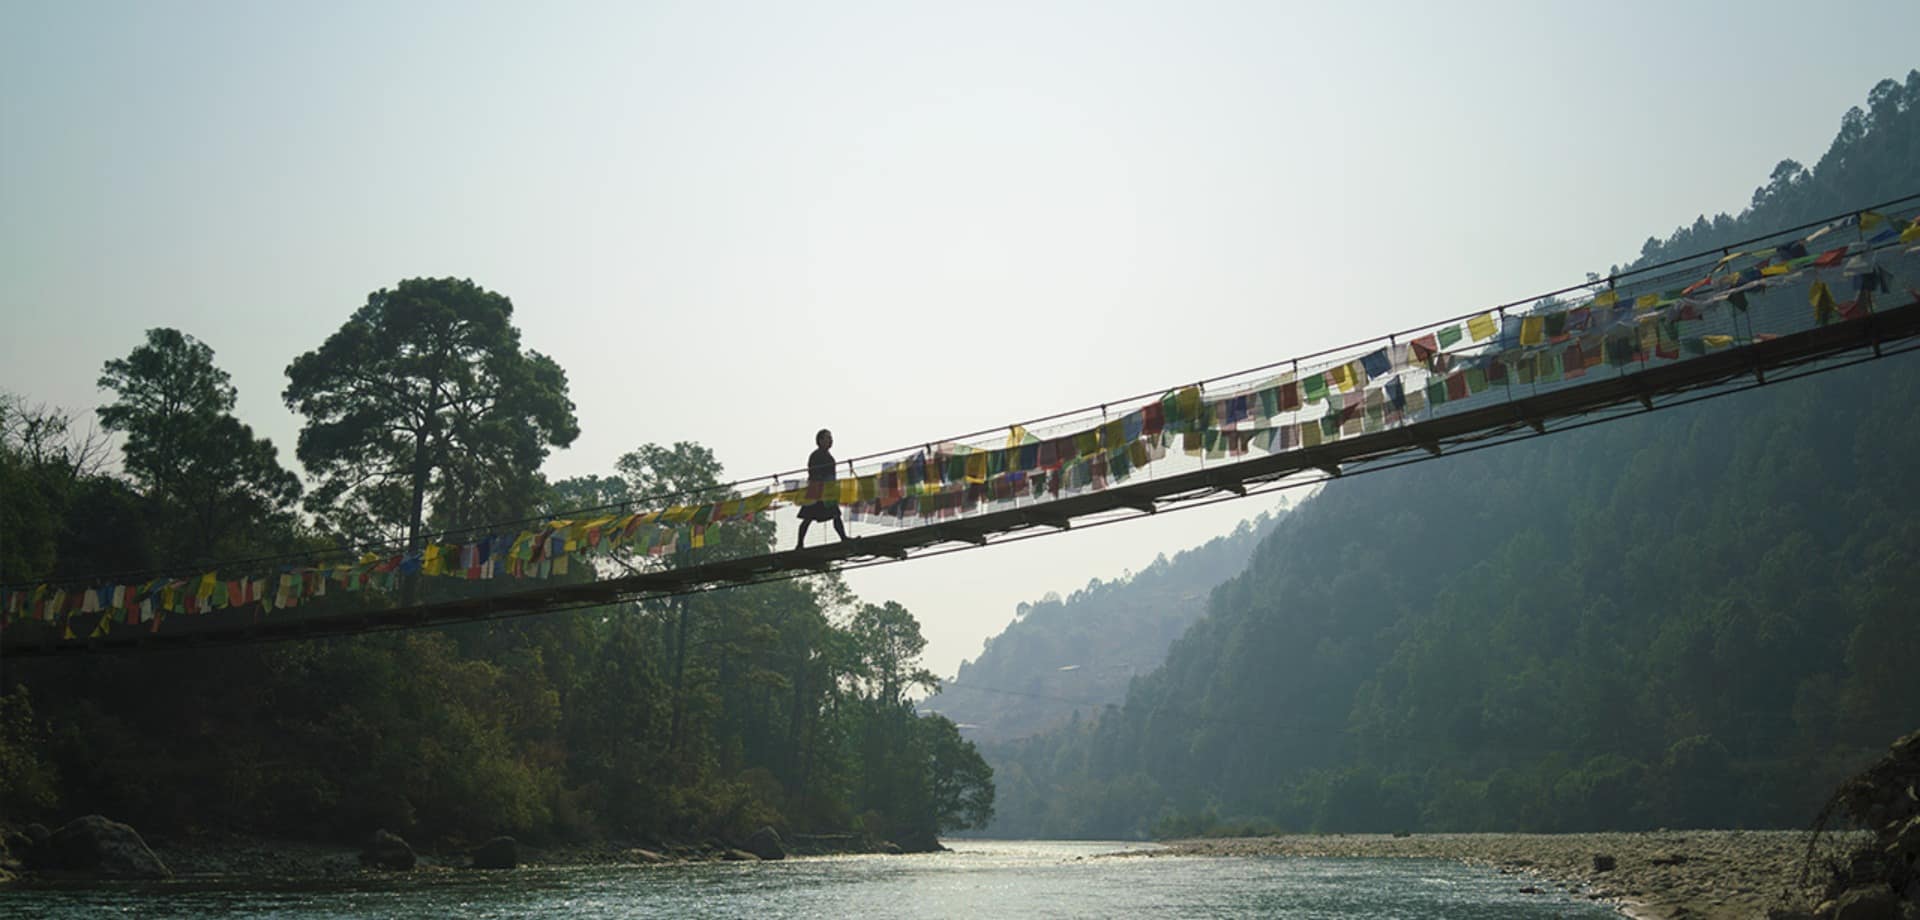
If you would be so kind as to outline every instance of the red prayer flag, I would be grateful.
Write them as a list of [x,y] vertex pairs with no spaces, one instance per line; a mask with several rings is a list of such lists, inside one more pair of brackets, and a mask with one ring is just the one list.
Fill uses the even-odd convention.
[[1279,403],[1282,411],[1297,410],[1301,404],[1300,392],[1298,383],[1294,381],[1288,381],[1279,386]]
[[1449,401],[1464,399],[1469,395],[1468,386],[1464,374],[1456,372],[1446,377],[1446,389]]
[[1411,340],[1409,344],[1413,351],[1417,360],[1423,362],[1429,361],[1439,350],[1436,338],[1433,333]]
[[1830,267],[1839,263],[1847,251],[1847,246],[1841,246],[1822,253],[1812,264],[1818,267]]

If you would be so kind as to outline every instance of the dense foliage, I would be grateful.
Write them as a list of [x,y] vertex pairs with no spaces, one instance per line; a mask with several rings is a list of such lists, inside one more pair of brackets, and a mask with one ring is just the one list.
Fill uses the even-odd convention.
[[[1284,519],[1154,674],[1136,681],[1123,705],[1049,735],[988,750],[1001,784],[999,834],[1109,836],[1275,828],[1330,831],[1627,829],[1660,826],[1805,826],[1835,782],[1912,726],[1920,704],[1920,633],[1912,629],[1920,590],[1920,496],[1911,487],[1920,383],[1910,356],[1536,441],[1337,482]],[[1741,217],[1703,220],[1642,252],[1654,261],[1920,190],[1920,72],[1873,89],[1868,113],[1849,111],[1832,151],[1810,172],[1784,166]]]
[[[984,824],[993,814],[992,773],[950,720],[916,716],[906,695],[932,679],[917,663],[925,642],[911,613],[896,604],[863,604],[833,578],[825,577],[443,630],[220,649],[0,662],[0,819],[54,821],[99,811],[163,838],[197,830],[357,840],[379,826],[425,841],[469,842],[508,832],[531,840],[738,841],[765,824],[787,834],[852,835],[926,848],[940,832]],[[209,547],[229,558],[331,549],[338,534],[370,532],[409,538],[481,511],[510,518],[721,482],[719,463],[699,444],[643,445],[620,460],[617,474],[547,484],[537,470],[547,448],[575,434],[562,373],[545,357],[520,351],[506,300],[461,281],[409,281],[377,294],[326,345],[295,360],[286,399],[310,414],[299,454],[320,483],[309,520],[293,514],[298,481],[279,466],[273,448],[231,417],[234,389],[207,346],[173,329],[154,329],[129,357],[106,361],[102,383],[119,397],[99,411],[104,425],[124,434],[122,474],[104,470],[102,445],[60,412],[0,397],[0,580],[11,582],[203,563]],[[774,535],[766,521],[716,531],[706,553],[765,552]],[[393,603],[371,592],[326,598],[333,605]],[[612,559],[617,568],[684,564],[681,558]],[[422,586],[423,599],[480,590],[480,585]],[[597,577],[584,565],[565,577]]]
[[921,705],[922,711],[937,711],[965,727],[968,737],[978,741],[999,741],[1027,737],[1123,699],[1130,681],[1160,665],[1170,645],[1204,612],[1210,591],[1242,570],[1256,545],[1278,518],[1266,511],[1229,533],[1168,558],[1164,553],[1142,571],[1108,581],[1096,579],[1063,599],[1053,592],[1035,602],[1019,604],[1014,619],[998,636],[988,639],[977,659],[961,663],[957,676]]

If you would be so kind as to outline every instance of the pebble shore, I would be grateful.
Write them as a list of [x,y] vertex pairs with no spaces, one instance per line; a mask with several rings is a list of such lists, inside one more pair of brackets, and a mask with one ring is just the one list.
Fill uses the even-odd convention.
[[[1801,877],[1809,835],[1795,831],[1661,831],[1638,833],[1546,834],[1427,834],[1399,837],[1384,835],[1298,835],[1252,838],[1212,838],[1169,841],[1165,848],[1136,855],[1271,856],[1451,859],[1488,867],[1515,876],[1514,884],[1614,904],[1623,914],[1644,920],[1726,920],[1766,917],[1772,908],[1809,908],[1818,900],[1824,880],[1816,876],[1803,887]],[[1865,836],[1823,837],[1819,852],[1830,853]],[[1595,857],[1612,857],[1612,868],[1601,871]]]

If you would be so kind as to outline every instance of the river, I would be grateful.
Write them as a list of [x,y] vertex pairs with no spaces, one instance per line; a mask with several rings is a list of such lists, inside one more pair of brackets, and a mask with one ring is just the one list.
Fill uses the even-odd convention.
[[1482,920],[1618,916],[1604,906],[1556,892],[1520,893],[1529,881],[1448,861],[1234,857],[1115,858],[1103,855],[1144,846],[1140,844],[950,840],[951,853],[909,856],[852,856],[797,859],[771,863],[704,863],[658,866],[529,867],[507,872],[437,871],[321,883],[185,880],[162,883],[0,890],[0,915],[43,918],[268,916],[309,920],[374,917],[769,918],[1030,917],[1065,918],[1093,917],[1456,918]]

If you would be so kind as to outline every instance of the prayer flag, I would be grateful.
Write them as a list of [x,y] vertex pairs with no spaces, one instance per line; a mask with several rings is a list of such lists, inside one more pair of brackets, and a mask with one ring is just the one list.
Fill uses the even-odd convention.
[[1545,326],[1543,318],[1537,315],[1530,315],[1523,318],[1521,326],[1520,343],[1524,346],[1540,345],[1544,340],[1544,332]]
[[1458,324],[1441,328],[1437,333],[1437,339],[1441,348],[1450,347],[1461,340],[1462,334]]
[[1423,364],[1430,361],[1439,349],[1435,336],[1431,333],[1408,342],[1415,360]]
[[1491,337],[1497,332],[1497,327],[1492,315],[1483,313],[1468,320],[1467,327],[1474,341],[1479,342]]
[[1361,359],[1362,366],[1371,379],[1381,377],[1389,373],[1392,367],[1387,351],[1383,348],[1367,355]]
[[1834,299],[1826,284],[1821,281],[1815,281],[1809,290],[1809,301],[1814,311],[1816,323],[1823,326],[1829,323],[1835,318],[1836,312]]

